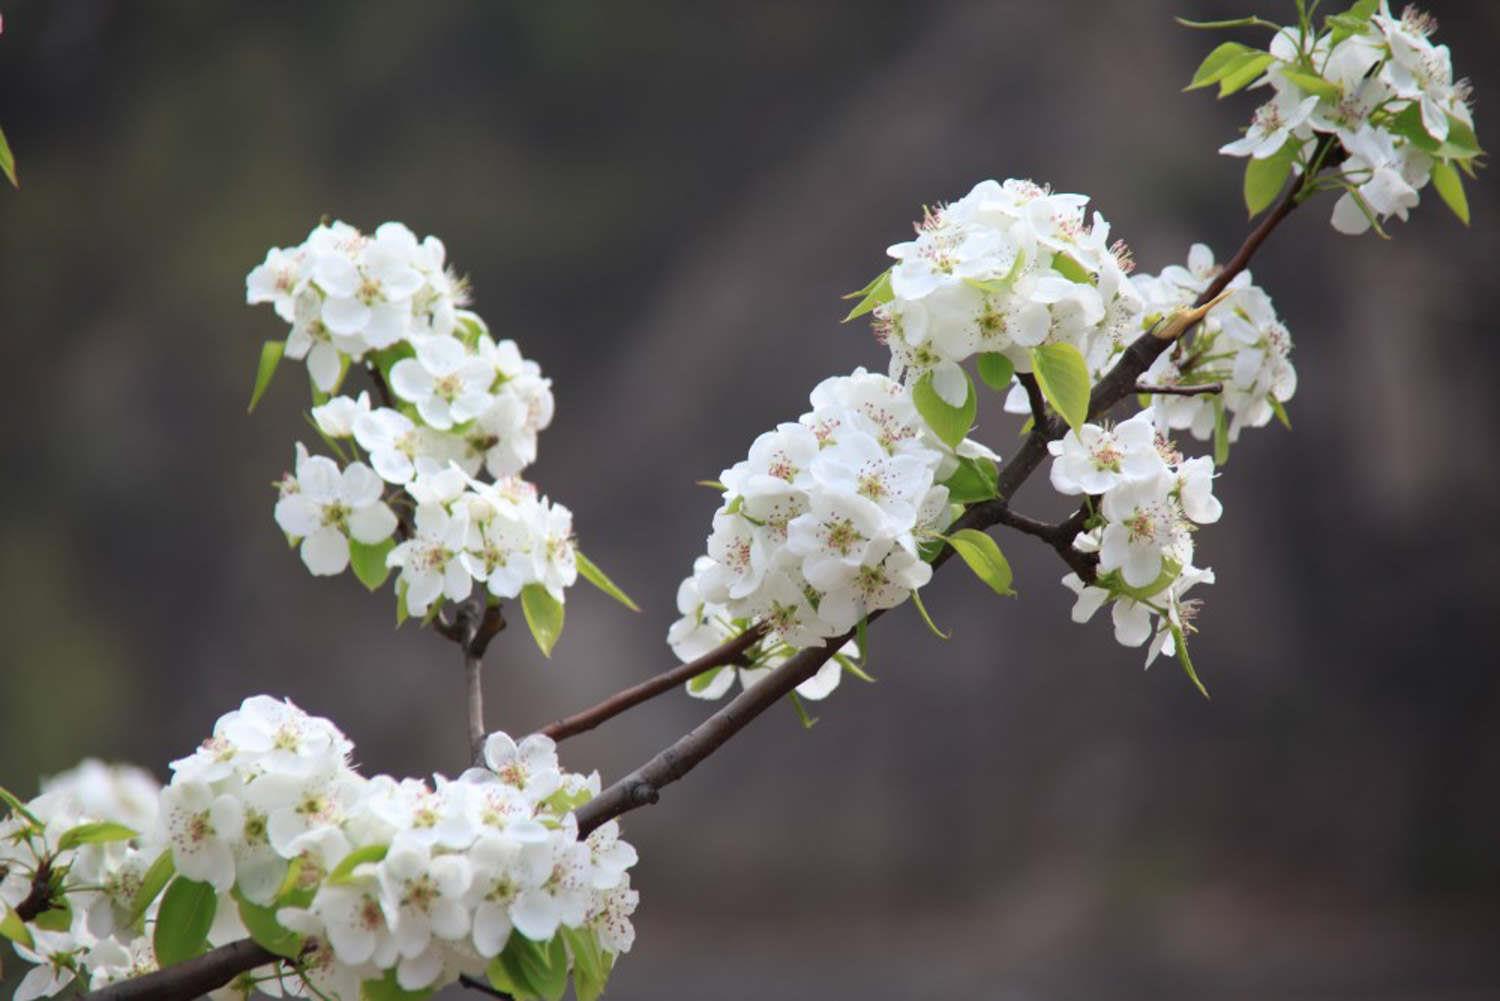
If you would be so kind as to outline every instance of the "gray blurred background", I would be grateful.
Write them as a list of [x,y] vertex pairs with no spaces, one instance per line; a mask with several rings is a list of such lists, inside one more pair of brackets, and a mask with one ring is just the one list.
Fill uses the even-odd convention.
[[[837,297],[875,274],[923,204],[961,195],[980,177],[1028,176],[1091,195],[1148,271],[1182,259],[1195,238],[1228,257],[1247,228],[1239,193],[1242,164],[1214,153],[1248,119],[1255,100],[1178,92],[1216,37],[1174,27],[1170,15],[1292,17],[1284,2],[965,2],[133,4],[57,0],[3,5],[0,118],[21,164],[22,191],[0,190],[0,317],[7,359],[0,522],[0,782],[21,792],[87,754],[166,768],[248,693],[274,692],[339,721],[370,772],[457,771],[463,760],[460,663],[449,643],[393,622],[390,595],[307,575],[271,521],[272,482],[290,463],[306,385],[289,366],[252,419],[244,412],[260,342],[285,332],[268,308],[243,306],[243,277],[269,246],[297,243],[324,212],[368,229],[388,218],[442,236],[496,333],[516,338],[554,380],[559,411],[532,477],[575,511],[582,546],[642,602],[638,617],[580,586],[556,658],[545,663],[518,622],[489,655],[490,723],[518,734],[666,667],[675,586],[702,547],[715,497],[693,484],[741,457],[757,432],[800,412],[815,381],[885,356]],[[1074,627],[1058,561],[1030,538],[1005,535],[1022,601],[998,601],[966,573],[942,573],[926,602],[955,638],[940,644],[904,609],[873,632],[875,687],[847,680],[810,733],[776,710],[626,825],[641,854],[637,949],[620,963],[611,998],[1468,999],[1500,992],[1500,768],[1495,445],[1497,201],[1489,175],[1470,187],[1475,225],[1465,231],[1431,193],[1393,241],[1341,238],[1327,225],[1328,199],[1296,213],[1254,267],[1297,337],[1294,427],[1247,434],[1219,485],[1227,516],[1199,536],[1200,560],[1217,567],[1194,656],[1215,700],[1205,703],[1170,662],[1142,675],[1140,653],[1116,646],[1106,620]],[[704,716],[708,706],[673,694],[565,745],[565,763],[616,778]],[[1434,0],[1459,71],[1475,76],[1481,139],[1500,88],[1497,5]],[[983,436],[1009,452],[1017,426],[990,396],[980,410]],[[1062,510],[1039,476],[1019,505],[1041,516]]]

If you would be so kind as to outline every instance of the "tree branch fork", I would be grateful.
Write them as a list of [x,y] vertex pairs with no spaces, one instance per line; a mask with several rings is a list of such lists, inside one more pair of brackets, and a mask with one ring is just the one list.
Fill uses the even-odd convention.
[[[664,787],[678,780],[817,671],[857,633],[852,630],[819,646],[801,650],[576,811],[580,838],[629,811],[658,802]],[[1137,382],[1160,354],[1187,334],[1219,299],[1273,231],[1299,203],[1313,177],[1296,179],[1191,307],[1133,341],[1091,391],[1089,417],[1095,420],[1132,394],[1193,395],[1222,392],[1222,384],[1177,387],[1144,385]],[[1049,410],[1033,376],[1018,375],[1033,410],[1033,427],[997,478],[996,498],[971,505],[950,529],[1007,527],[1045,542],[1083,579],[1091,581],[1098,558],[1072,546],[1092,511],[1088,501],[1060,523],[1043,522],[1010,509],[1010,500],[1046,458],[1048,444],[1068,431],[1063,419]],[[230,982],[235,976],[281,958],[248,939],[224,945],[185,962],[84,995],[84,1001],[186,1001]],[[765,635],[759,623],[709,653],[614,694],[593,707],[555,721],[536,731],[559,741],[587,731],[711,669],[741,661],[748,650]],[[466,727],[472,761],[481,762],[485,735],[481,672],[483,652],[506,624],[499,607],[488,603],[482,590],[434,619],[434,631],[457,644],[463,654],[466,682]],[[933,561],[935,571],[954,554],[946,546]],[[477,980],[464,985],[493,994]],[[883,616],[884,610],[868,614],[867,624]],[[376,372],[377,391],[386,389]]]

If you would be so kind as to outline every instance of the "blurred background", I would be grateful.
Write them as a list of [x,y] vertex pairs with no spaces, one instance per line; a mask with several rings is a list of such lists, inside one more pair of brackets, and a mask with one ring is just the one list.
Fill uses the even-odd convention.
[[[1090,195],[1151,272],[1203,239],[1226,259],[1245,233],[1240,162],[1216,155],[1256,103],[1179,92],[1216,37],[1175,27],[1170,16],[1293,18],[1291,1],[958,2],[137,4],[40,0],[5,4],[0,50],[0,119],[18,156],[23,189],[0,191],[0,320],[7,360],[0,515],[0,782],[23,794],[86,754],[141,762],[160,775],[249,693],[282,694],[344,727],[368,772],[457,772],[464,760],[461,664],[448,642],[393,622],[391,597],[307,574],[271,520],[272,489],[305,429],[306,383],[288,366],[253,418],[244,413],[261,341],[286,332],[269,308],[244,306],[243,277],[271,245],[297,244],[323,213],[369,229],[389,218],[443,238],[497,335],[514,337],[554,380],[559,412],[530,476],[575,511],[581,545],[642,603],[639,616],[580,586],[554,660],[544,663],[518,620],[488,656],[490,725],[520,734],[666,667],[675,587],[701,549],[716,498],[695,484],[741,457],[757,432],[801,412],[817,380],[885,357],[838,296],[873,276],[923,205],[959,196],[981,177],[1031,177]],[[1194,654],[1214,701],[1204,702],[1171,662],[1142,675],[1140,652],[1116,646],[1106,621],[1072,626],[1057,559],[1031,538],[1002,535],[1023,599],[1000,602],[966,573],[940,574],[926,603],[955,636],[943,645],[904,609],[872,633],[874,687],[848,680],[805,733],[789,706],[768,716],[626,825],[641,852],[637,949],[619,964],[610,998],[1473,999],[1500,992],[1500,687],[1496,456],[1492,447],[1500,203],[1489,175],[1469,187],[1475,225],[1466,231],[1431,193],[1392,242],[1338,237],[1325,199],[1295,214],[1253,268],[1297,337],[1294,427],[1246,434],[1218,488],[1227,516],[1199,536],[1200,561],[1217,568]],[[672,694],[563,746],[565,764],[617,778],[710,711]],[[1481,139],[1500,91],[1500,6],[1433,0],[1457,68],[1475,77]],[[992,396],[981,407],[981,437],[1007,453],[1018,429]],[[1063,510],[1037,476],[1017,505],[1040,516]]]

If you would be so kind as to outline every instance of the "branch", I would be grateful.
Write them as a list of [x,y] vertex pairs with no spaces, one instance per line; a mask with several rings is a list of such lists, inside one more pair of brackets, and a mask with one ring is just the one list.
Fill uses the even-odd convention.
[[[678,780],[817,670],[854,636],[853,630],[818,647],[801,650],[756,684],[742,692],[693,729],[576,811],[580,837],[630,810],[657,802],[662,788]],[[238,974],[280,958],[247,939],[225,945],[183,963],[83,995],[81,1001],[187,1001],[227,983]],[[1035,421],[1035,426],[997,477],[997,498],[970,506],[951,528],[987,528],[1024,519],[1007,508],[1008,501],[1048,455],[1046,445],[1066,432],[1066,424],[1054,414]],[[1091,392],[1089,415],[1101,415],[1132,393],[1140,376],[1162,352],[1191,327],[1190,323],[1166,338],[1149,331],[1137,338]],[[1291,185],[1279,204],[1248,237],[1240,249],[1195,303],[1198,308],[1214,300],[1245,267],[1272,231],[1298,205],[1302,192],[1310,189],[1312,174]],[[599,706],[549,726],[563,736],[583,731],[675,685],[692,662],[613,697]],[[932,562],[936,570],[954,554],[951,547],[945,547]],[[870,623],[884,614],[878,610],[867,617]]]
[[588,709],[556,721],[540,729],[539,733],[559,741],[594,728],[635,706],[673,689],[708,670],[735,662],[752,646],[764,636],[764,625],[756,624],[739,635],[696,659],[677,666],[641,683],[621,691]]
[[53,906],[52,857],[42,857],[33,875],[28,895],[15,906],[14,911],[22,923],[28,923]]
[[501,1001],[515,1001],[513,996],[492,986],[482,979],[465,974],[461,974],[458,979],[461,986],[484,993]]
[[1155,395],[1184,396],[1210,395],[1222,393],[1225,385],[1221,382],[1212,382],[1203,384],[1183,386],[1165,385],[1155,386],[1138,384],[1135,388],[1136,393]]
[[1046,418],[1046,403],[1045,398],[1033,373],[1017,373],[1017,380],[1026,392],[1034,423],[1039,424]]
[[89,1001],[187,1001],[225,985],[240,974],[283,958],[270,952],[250,939],[242,939],[211,950],[199,956],[152,973],[115,983],[83,995]]

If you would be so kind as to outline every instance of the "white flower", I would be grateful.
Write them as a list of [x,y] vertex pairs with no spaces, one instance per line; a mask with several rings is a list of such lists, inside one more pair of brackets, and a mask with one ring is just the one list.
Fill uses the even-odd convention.
[[1409,210],[1419,203],[1420,195],[1408,176],[1414,165],[1423,184],[1430,167],[1420,161],[1413,161],[1397,151],[1394,140],[1388,132],[1366,125],[1344,141],[1348,156],[1342,167],[1343,175],[1356,185],[1357,193],[1346,191],[1335,204],[1332,217],[1333,228],[1348,235],[1359,235],[1372,227],[1371,214],[1383,220],[1393,214],[1405,222]]
[[353,255],[335,252],[317,254],[312,267],[313,280],[326,296],[321,308],[321,319],[330,331],[346,336],[361,338],[370,349],[386,348],[407,336],[411,312],[411,298],[423,284],[422,275],[413,267],[414,241],[409,230],[399,224],[387,223],[378,228],[373,239],[362,239],[354,249]]
[[294,298],[305,280],[303,255],[297,251],[280,248],[270,248],[262,264],[252,269],[246,280],[246,304],[272,303],[277,314],[288,323],[293,322],[295,315]]
[[177,781],[162,791],[162,820],[165,838],[171,850],[176,871],[190,879],[208,883],[221,893],[228,891],[235,881],[234,846],[241,836],[244,820],[244,808],[241,800],[232,795],[215,793],[206,783],[191,780]]
[[564,589],[573,585],[578,576],[576,548],[573,535],[571,511],[563,505],[544,500],[529,509],[537,580],[559,602],[564,601]]
[[1317,96],[1305,97],[1293,88],[1277,92],[1273,98],[1259,107],[1244,137],[1220,148],[1220,154],[1235,156],[1250,156],[1256,159],[1265,159],[1279,152],[1289,139],[1306,140],[1312,134],[1307,122],[1318,102]]
[[540,734],[529,735],[518,744],[509,735],[498,731],[487,736],[482,754],[486,765],[501,781],[521,791],[534,803],[545,799],[558,789],[561,782],[561,772],[557,757],[555,741]]
[[1222,513],[1222,503],[1212,495],[1212,483],[1214,476],[1214,459],[1204,456],[1188,459],[1178,465],[1174,473],[1177,481],[1179,499],[1184,513],[1189,519],[1199,524],[1210,524],[1218,521]]
[[461,342],[452,338],[429,338],[416,345],[416,357],[401,360],[391,368],[391,386],[398,395],[415,405],[423,420],[433,428],[444,430],[473,420],[488,411],[494,401],[489,391],[496,377],[494,366],[483,359],[468,353]]
[[603,895],[588,918],[588,924],[595,932],[602,948],[611,953],[618,955],[629,952],[634,943],[635,931],[629,919],[639,904],[639,893],[631,888],[627,880]]
[[1049,443],[1048,450],[1054,458],[1050,473],[1051,483],[1059,492],[1070,495],[1099,495],[1124,482],[1152,477],[1166,470],[1156,446],[1152,411],[1144,410],[1112,428],[1087,423],[1077,430],[1071,430],[1061,439]]
[[70,986],[76,978],[71,965],[74,954],[79,951],[79,945],[69,933],[46,930],[29,926],[34,948],[29,948],[16,941],[11,945],[22,959],[34,965],[21,980],[13,996],[13,1001],[33,1001],[37,998],[53,996]]
[[369,397],[367,392],[362,392],[356,400],[346,396],[334,397],[325,404],[312,408],[311,415],[318,428],[329,437],[339,439],[351,437],[354,433],[354,425],[357,420],[371,412]]
[[853,578],[859,567],[872,562],[871,556],[883,557],[884,553],[875,553],[877,541],[883,534],[885,516],[876,504],[857,494],[821,493],[814,498],[811,510],[793,520],[788,526],[787,548],[789,552],[802,557],[801,568],[809,583],[823,591],[843,586]]
[[572,836],[555,838],[545,843],[522,845],[516,871],[521,888],[510,908],[510,917],[515,929],[534,941],[547,941],[555,935],[560,924],[575,927],[584,924],[591,896],[589,889],[589,849]]
[[627,870],[638,862],[638,855],[634,847],[620,839],[620,828],[617,821],[611,820],[597,828],[587,837],[585,843],[589,851],[589,858],[592,868],[590,882],[595,889],[609,889],[618,885],[625,879]]
[[371,464],[382,479],[392,484],[405,485],[417,475],[445,467],[451,461],[461,461],[463,456],[455,440],[425,425],[418,425],[403,414],[389,408],[380,408],[369,412],[356,414],[351,424],[356,442],[369,454]]
[[421,504],[416,509],[413,537],[395,546],[387,556],[387,565],[402,569],[400,579],[407,587],[405,600],[407,609],[413,616],[423,616],[434,601],[442,597],[458,602],[469,596],[473,582],[461,559],[467,528],[466,519],[450,514],[441,504]]
[[1107,521],[1101,540],[1099,568],[1101,572],[1120,571],[1126,584],[1137,588],[1152,585],[1161,574],[1164,557],[1180,555],[1181,548],[1190,542],[1169,494],[1172,484],[1170,477],[1163,475],[1149,479],[1124,483],[1105,494],[1101,504],[1101,511]]
[[301,539],[301,557],[313,575],[337,575],[348,565],[350,537],[364,544],[375,544],[389,538],[396,528],[396,517],[381,499],[382,485],[380,478],[364,463],[353,462],[341,472],[335,462],[323,456],[311,456],[300,442],[296,447],[296,473],[283,482],[282,494],[275,507],[276,523],[290,536]]
[[[397,840],[377,868],[381,904],[398,951],[403,958],[400,974],[403,986],[410,990],[428,986],[441,970],[441,962],[434,968],[430,958],[424,957],[434,937],[446,940],[460,939],[469,933],[469,913],[463,901],[472,879],[472,870],[464,856],[453,854],[432,855],[425,847],[411,842]],[[408,964],[406,960],[423,960],[427,962]]]

